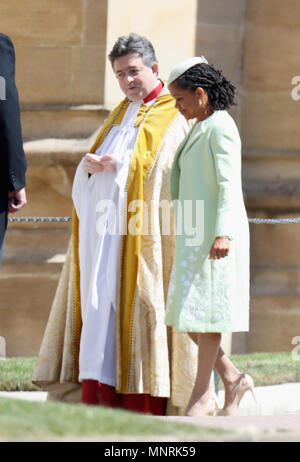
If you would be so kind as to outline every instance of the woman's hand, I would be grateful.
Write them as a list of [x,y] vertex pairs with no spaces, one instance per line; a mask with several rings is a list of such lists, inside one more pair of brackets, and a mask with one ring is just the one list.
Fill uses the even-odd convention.
[[116,172],[116,160],[113,156],[107,155],[100,157],[96,155],[89,153],[88,152],[85,156],[84,161],[84,168],[86,172],[90,174],[107,171]]
[[211,248],[210,253],[209,259],[220,259],[225,257],[228,255],[230,246],[230,242],[228,238],[224,236],[222,237],[216,237],[214,242]]

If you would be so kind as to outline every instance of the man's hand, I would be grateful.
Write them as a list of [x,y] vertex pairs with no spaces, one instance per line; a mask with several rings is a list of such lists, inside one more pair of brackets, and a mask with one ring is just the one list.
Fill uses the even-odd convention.
[[100,162],[103,169],[106,171],[116,172],[116,158],[110,155],[104,155],[104,156],[100,158]]
[[214,242],[211,248],[210,253],[209,259],[218,259],[223,258],[227,256],[229,252],[230,242],[228,238],[226,237],[216,237]]
[[26,204],[27,203],[26,196],[25,188],[20,189],[22,190],[13,191],[9,191],[8,194],[8,212],[10,213],[14,213],[22,209]]
[[90,174],[107,171],[116,172],[116,160],[113,156],[107,155],[100,157],[96,155],[89,153],[85,155],[84,162],[84,168],[86,172]]

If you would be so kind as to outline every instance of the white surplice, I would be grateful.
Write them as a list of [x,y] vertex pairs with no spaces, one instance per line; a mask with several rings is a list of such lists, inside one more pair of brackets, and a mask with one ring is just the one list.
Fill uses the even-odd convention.
[[[140,106],[141,100],[130,104],[123,118],[121,125],[112,127],[110,131],[96,152],[99,156],[108,155],[114,156],[117,161],[117,172],[100,172],[89,176],[84,169],[83,158],[79,165],[74,178],[72,195],[74,204],[79,220],[79,251],[82,329],[80,345],[79,366],[79,381],[86,379],[93,379],[112,386],[115,386],[115,335],[116,311],[121,237],[120,233],[126,186],[130,161],[133,151],[138,129],[134,125]],[[109,228],[109,223],[114,224],[116,228]]]

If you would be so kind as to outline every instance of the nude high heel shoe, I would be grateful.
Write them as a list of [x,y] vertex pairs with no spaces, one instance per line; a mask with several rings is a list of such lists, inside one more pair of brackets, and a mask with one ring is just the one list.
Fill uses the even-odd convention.
[[251,391],[253,398],[257,404],[257,401],[254,392],[254,384],[253,380],[251,376],[247,374],[242,374],[239,384],[237,386],[234,397],[232,402],[217,413],[218,416],[231,416],[236,414],[238,410],[239,404],[244,395],[248,390]]

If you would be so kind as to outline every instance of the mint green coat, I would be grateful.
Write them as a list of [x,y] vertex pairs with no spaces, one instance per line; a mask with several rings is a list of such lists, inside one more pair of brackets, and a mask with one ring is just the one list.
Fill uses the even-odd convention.
[[[176,247],[174,264],[169,288],[166,317],[166,324],[174,327],[175,331],[194,332],[229,332],[249,330],[249,225],[243,199],[241,179],[241,144],[239,134],[234,121],[226,111],[216,111],[210,117],[196,124],[177,149],[172,167],[170,184],[171,196],[174,206],[176,229]],[[210,260],[208,255],[216,236],[227,236],[231,239],[228,257],[217,260]]]

